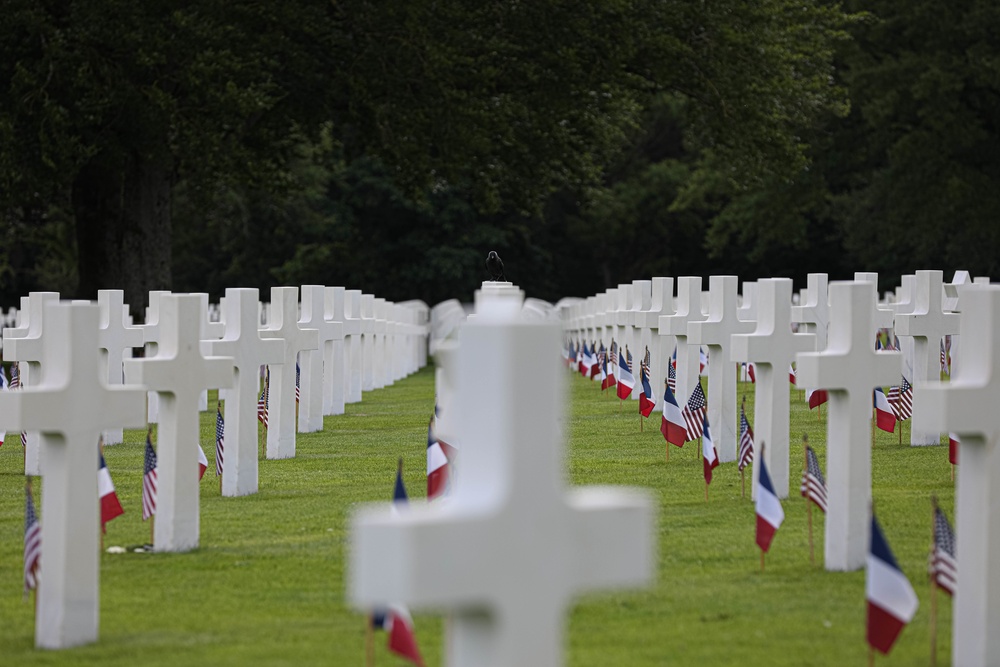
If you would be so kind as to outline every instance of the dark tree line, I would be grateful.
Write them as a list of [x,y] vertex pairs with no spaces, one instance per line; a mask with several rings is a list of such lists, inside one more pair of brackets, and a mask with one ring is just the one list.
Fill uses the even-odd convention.
[[823,270],[843,278],[855,270],[880,270],[888,284],[902,272],[931,266],[991,275],[1000,247],[998,180],[999,9],[985,1],[960,0],[951,4],[769,0],[562,2],[415,0],[387,3],[295,0],[279,3],[0,0],[0,287],[0,303],[8,305],[33,288],[92,298],[98,288],[121,287],[137,311],[148,290],[208,291],[216,298],[228,286],[318,283],[351,285],[392,299],[470,297],[490,248],[504,256],[508,277],[541,299],[588,294],[637,277],[728,272],[751,278]]

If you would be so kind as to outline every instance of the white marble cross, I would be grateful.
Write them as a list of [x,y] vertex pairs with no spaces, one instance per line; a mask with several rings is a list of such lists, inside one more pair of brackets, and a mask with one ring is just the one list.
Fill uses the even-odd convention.
[[[140,327],[127,325],[125,321],[128,316],[128,309],[124,301],[124,290],[99,290],[97,302],[101,313],[99,326],[98,343],[101,350],[101,363],[109,385],[121,385],[123,381],[122,365],[125,352],[137,347],[143,347],[143,333]],[[119,428],[104,431],[104,445],[110,445],[123,443],[123,430]]]
[[[160,301],[163,296],[170,294],[170,291],[156,290],[149,292],[149,302],[145,312],[145,323],[141,325],[145,347],[145,357],[151,357],[156,354],[157,344],[162,334],[162,322],[160,318]],[[158,394],[151,390],[148,394],[147,421],[153,423],[158,423]]]
[[156,551],[182,552],[197,548],[199,543],[199,505],[200,501],[198,459],[200,434],[199,397],[203,388],[231,387],[235,364],[230,357],[205,357],[201,351],[201,319],[203,300],[201,294],[170,294],[161,298],[160,314],[163,324],[156,356],[125,361],[125,374],[131,383],[143,385],[159,394],[160,416],[158,430],[157,469],[157,504],[154,531],[154,547]]
[[361,307],[361,298],[362,294],[360,290],[345,290],[345,318],[344,323],[345,347],[345,403],[355,403],[362,400],[363,371],[363,357]]
[[324,354],[329,343],[341,336],[341,324],[327,320],[325,316],[325,287],[318,285],[302,285],[301,290],[301,311],[298,323],[301,329],[312,329],[317,331],[318,349],[304,351],[298,356],[301,370],[298,432],[302,433],[317,432],[323,429]]
[[[897,288],[894,301],[890,306],[894,313],[894,332],[899,335],[898,323],[901,315],[912,313],[915,307],[916,278],[915,274],[903,274],[901,278],[901,285]],[[903,336],[899,341],[899,348],[903,356],[903,375],[909,380],[913,380],[914,358],[914,342],[911,336]]]
[[[702,278],[698,277],[679,277],[677,281],[677,298],[675,303],[676,311],[671,315],[660,316],[659,325],[659,335],[674,339],[677,353],[676,376],[676,398],[680,406],[683,407],[699,381],[699,344],[689,344],[688,335],[688,324],[704,319],[700,308]],[[672,349],[665,354],[673,355]]]
[[[667,376],[669,359],[673,352],[675,341],[673,336],[661,335],[659,331],[660,316],[673,314],[674,310],[673,301],[673,291],[674,279],[667,277],[653,277],[651,283],[651,305],[648,311],[643,313],[643,318],[639,323],[644,329],[644,339],[648,336],[651,355],[650,383],[655,392],[659,392],[659,386]],[[657,401],[654,410],[662,411],[662,396],[656,396]]]
[[709,348],[707,420],[711,426],[713,439],[721,462],[735,461],[737,456],[739,432],[736,389],[737,379],[737,369],[735,364],[730,362],[732,335],[753,332],[756,323],[739,320],[737,315],[738,305],[738,278],[734,276],[710,276],[709,313],[707,320],[688,323],[688,344],[703,345]]
[[[909,378],[915,387],[940,379],[940,345],[944,335],[959,334],[959,314],[944,312],[942,305],[943,289],[943,272],[938,270],[922,270],[916,272],[916,287],[913,312],[897,315],[895,319],[896,332],[899,336],[912,337],[914,354],[913,378]],[[911,445],[940,445],[940,433],[935,431],[922,431],[914,428],[911,433]]]
[[995,569],[1000,557],[1000,434],[1000,417],[996,408],[1000,403],[1000,287],[974,285],[964,292],[961,316],[961,353],[966,362],[954,371],[948,383],[927,382],[914,388],[914,426],[927,431],[954,432],[961,438],[956,497],[956,553],[959,576],[954,598],[952,654],[952,665],[994,665],[1000,653],[1000,580]]
[[878,302],[878,272],[855,272],[854,277],[855,281],[870,283],[875,287],[876,299],[874,306],[873,319],[872,344],[874,345],[874,335],[878,330],[883,329],[892,328],[894,312],[888,308],[882,308]]
[[99,513],[97,445],[102,430],[117,427],[142,427],[145,423],[145,392],[139,388],[107,386],[99,365],[98,334],[99,307],[95,305],[63,304],[49,301],[43,310],[47,331],[42,341],[44,363],[34,385],[17,392],[0,392],[0,425],[15,430],[40,430],[45,470],[41,517],[42,533],[41,580],[37,593],[35,644],[37,648],[62,649],[97,641],[99,624]]
[[887,385],[898,381],[901,375],[901,353],[874,350],[873,339],[876,296],[874,284],[865,282],[836,282],[830,285],[830,324],[828,345],[824,351],[799,353],[797,357],[797,379],[805,386],[826,389],[829,396],[827,430],[827,473],[828,507],[825,532],[825,568],[834,571],[850,571],[863,567],[867,557],[870,516],[871,486],[870,430],[874,387]]
[[[800,330],[804,332],[816,334],[816,350],[820,351],[826,348],[828,336],[829,320],[830,315],[829,310],[828,277],[826,273],[810,273],[807,277],[807,287],[804,302],[797,306],[792,306],[792,321],[803,324]],[[804,387],[801,383],[797,378],[797,386]]]
[[[737,315],[739,319],[745,321],[756,322],[758,318],[758,305],[759,301],[758,294],[758,283],[751,281],[743,281],[740,304]],[[789,303],[791,302],[789,297]]]
[[[789,494],[789,474],[790,385],[786,372],[798,352],[815,350],[816,336],[809,333],[793,334],[791,330],[791,308],[792,280],[787,278],[761,279],[757,284],[759,301],[757,310],[758,318],[755,333],[732,335],[732,361],[737,362],[751,362],[755,363],[754,442],[754,461],[760,461],[759,443],[766,443],[764,457],[775,492],[779,498],[787,498]],[[756,493],[760,465],[753,465],[753,488]]]
[[[199,302],[201,311],[201,321],[199,333],[200,339],[204,341],[211,341],[220,339],[224,334],[225,328],[224,323],[211,320],[211,307],[208,293],[196,293],[199,298]],[[200,392],[198,402],[198,411],[206,411],[208,408],[208,389],[206,388]],[[225,388],[219,388],[219,399],[222,400]]]
[[258,453],[257,401],[259,386],[259,370],[261,366],[280,363],[284,357],[284,341],[275,339],[262,339],[258,330],[258,311],[259,297],[257,288],[228,288],[223,302],[225,331],[221,340],[210,341],[207,346],[212,355],[232,358],[236,375],[225,402],[224,461],[222,479],[222,495],[231,497],[252,494],[258,492]]
[[[647,585],[653,578],[657,562],[653,499],[635,490],[604,488],[566,489],[561,425],[565,373],[559,368],[560,326],[551,322],[526,323],[502,305],[498,314],[485,301],[476,316],[463,326],[457,351],[457,414],[462,441],[477,444],[463,451],[463,467],[449,502],[430,506],[411,506],[406,514],[370,508],[353,517],[347,594],[353,603],[364,610],[390,601],[451,611],[447,665],[493,667],[524,665],[551,667],[562,664],[565,612],[574,595],[586,589]],[[488,400],[483,400],[483,377],[491,378]],[[521,381],[526,375],[533,377],[529,386]]]
[[347,385],[347,369],[346,338],[347,328],[345,314],[346,291],[344,287],[332,286],[324,289],[324,317],[331,326],[331,337],[327,339],[323,349],[324,366],[323,397],[323,415],[344,414]]
[[374,295],[361,293],[359,308],[360,308],[361,330],[360,343],[362,391],[370,391],[375,388],[374,381],[375,372],[374,368],[375,362],[374,356],[375,352],[375,346],[374,342],[375,330]]
[[[55,332],[46,320],[46,304],[59,302],[58,292],[30,292],[27,307],[22,304],[22,318],[27,318],[27,329],[4,330],[4,356],[7,361],[19,361],[21,387],[34,385],[48,360],[44,357],[48,349],[47,337]],[[26,475],[37,476],[43,473],[43,454],[39,432],[28,429],[23,429],[28,431],[26,435],[24,461]]]
[[260,330],[260,337],[285,340],[283,359],[270,367],[270,392],[266,452],[267,458],[272,459],[290,458],[295,456],[296,439],[295,416],[295,367],[297,355],[300,351],[318,349],[318,332],[314,329],[301,329],[297,321],[298,299],[298,287],[271,287],[271,320],[267,327]]

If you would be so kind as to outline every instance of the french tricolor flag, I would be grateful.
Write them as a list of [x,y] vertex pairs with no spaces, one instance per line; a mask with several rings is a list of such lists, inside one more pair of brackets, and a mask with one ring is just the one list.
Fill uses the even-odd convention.
[[208,466],[208,461],[205,453],[203,449],[199,443],[198,449],[199,449],[198,455],[199,455],[198,461],[199,465],[199,482],[203,478]]
[[589,370],[591,362],[591,354],[586,342],[584,342],[578,362],[578,369],[581,375],[585,376]]
[[913,617],[918,607],[918,600],[910,583],[900,569],[874,515],[871,522],[871,544],[866,566],[867,632],[867,640],[870,646],[884,654],[889,652],[902,629]]
[[108,469],[103,454],[99,454],[99,462],[98,485],[100,500],[102,530],[106,523],[123,514],[124,512],[117,495]]
[[666,384],[665,391],[661,424],[661,432],[667,442],[679,447],[683,447],[687,434],[686,425],[675,397],[668,384]]
[[649,417],[656,404],[648,379],[648,374],[644,372],[641,375],[641,380],[642,390],[639,399],[639,408],[640,414],[644,417]]
[[443,495],[447,489],[449,473],[448,459],[441,445],[436,439],[433,432],[432,424],[428,425],[427,462],[427,494],[428,500],[432,500]]
[[710,432],[709,422],[706,415],[703,424],[703,436],[702,440],[703,458],[703,471],[706,484],[710,484],[712,480],[712,470],[719,465],[719,461],[715,447]]
[[796,385],[796,371],[794,367],[789,363],[789,380],[792,385]]
[[874,389],[874,405],[876,413],[876,424],[879,429],[890,433],[894,432],[896,421],[895,415],[884,392],[880,386]]
[[783,508],[776,494],[763,457],[761,455],[758,486],[755,503],[756,511],[756,542],[763,552],[767,552],[775,533],[782,523],[784,518]]
[[617,395],[622,400],[628,399],[635,385],[635,381],[633,376],[629,369],[625,359],[625,355],[623,353],[618,356],[619,364],[619,376],[617,382]]
[[817,407],[827,402],[828,400],[828,394],[826,390],[822,389],[818,389],[816,390],[808,390],[806,396],[809,408],[812,409]]
[[377,611],[372,616],[372,623],[374,627],[384,629],[388,634],[388,646],[389,650],[419,666],[424,666],[415,638],[412,619],[405,606],[397,604],[389,604],[386,609]]
[[602,380],[601,386],[602,392],[608,388],[616,385],[616,380],[613,374],[608,370],[607,357],[606,354],[602,360],[602,374],[601,372]]

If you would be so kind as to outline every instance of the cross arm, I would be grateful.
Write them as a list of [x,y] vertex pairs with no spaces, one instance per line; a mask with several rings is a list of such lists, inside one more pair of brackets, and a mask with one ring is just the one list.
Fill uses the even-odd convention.
[[983,397],[989,394],[988,388],[961,382],[957,380],[949,383],[932,382],[914,388],[913,405],[913,427],[918,430],[924,430],[932,432],[953,432],[959,435],[981,435],[995,443],[998,429],[994,412],[984,406]]
[[76,432],[90,428],[98,431],[110,428],[136,428],[145,427],[146,396],[145,391],[132,387],[117,386],[103,387],[94,390],[85,402],[77,399],[72,389],[64,387],[60,389],[27,387],[21,390],[12,392],[0,392],[0,427],[12,430],[35,430],[48,433],[61,433]]
[[573,488],[567,495],[567,503],[574,517],[576,558],[572,565],[576,585],[594,589],[647,585],[655,578],[657,560],[657,541],[655,527],[655,508],[649,494],[636,489],[604,487]]

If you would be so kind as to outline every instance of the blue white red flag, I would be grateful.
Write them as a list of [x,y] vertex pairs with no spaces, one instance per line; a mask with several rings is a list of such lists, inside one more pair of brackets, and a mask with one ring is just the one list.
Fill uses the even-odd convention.
[[640,368],[641,384],[642,388],[639,399],[639,408],[640,414],[644,417],[649,417],[656,404],[655,397],[652,393],[649,381],[649,368],[643,363]]
[[888,654],[903,627],[911,621],[918,607],[918,600],[910,583],[899,567],[874,515],[871,521],[871,532],[870,549],[866,565],[867,631],[867,640],[870,646],[884,654]]
[[668,383],[665,383],[665,389],[662,418],[661,423],[661,432],[667,442],[682,448],[687,439],[687,430],[684,419],[675,397]]
[[635,380],[627,364],[625,354],[619,354],[619,374],[617,382],[617,395],[621,400],[625,400],[630,396],[635,384]]
[[719,459],[710,432],[709,422],[706,415],[703,424],[702,449],[703,455],[703,471],[706,484],[710,484],[712,480],[712,470],[719,465]]
[[758,465],[760,466],[757,492],[755,501],[756,515],[756,542],[763,552],[767,552],[775,533],[782,523],[784,518],[784,512],[769,475],[763,455]]
[[124,512],[118,497],[103,455],[99,453],[98,487],[100,499],[102,530],[106,530],[106,523],[123,514]]
[[428,426],[427,455],[427,500],[433,500],[444,495],[448,487],[449,479],[449,464],[448,459],[441,445],[433,434],[433,419]]
[[886,396],[881,387],[876,387],[873,392],[874,400],[874,406],[876,414],[876,424],[879,429],[891,433],[895,431],[896,417],[890,404]]

